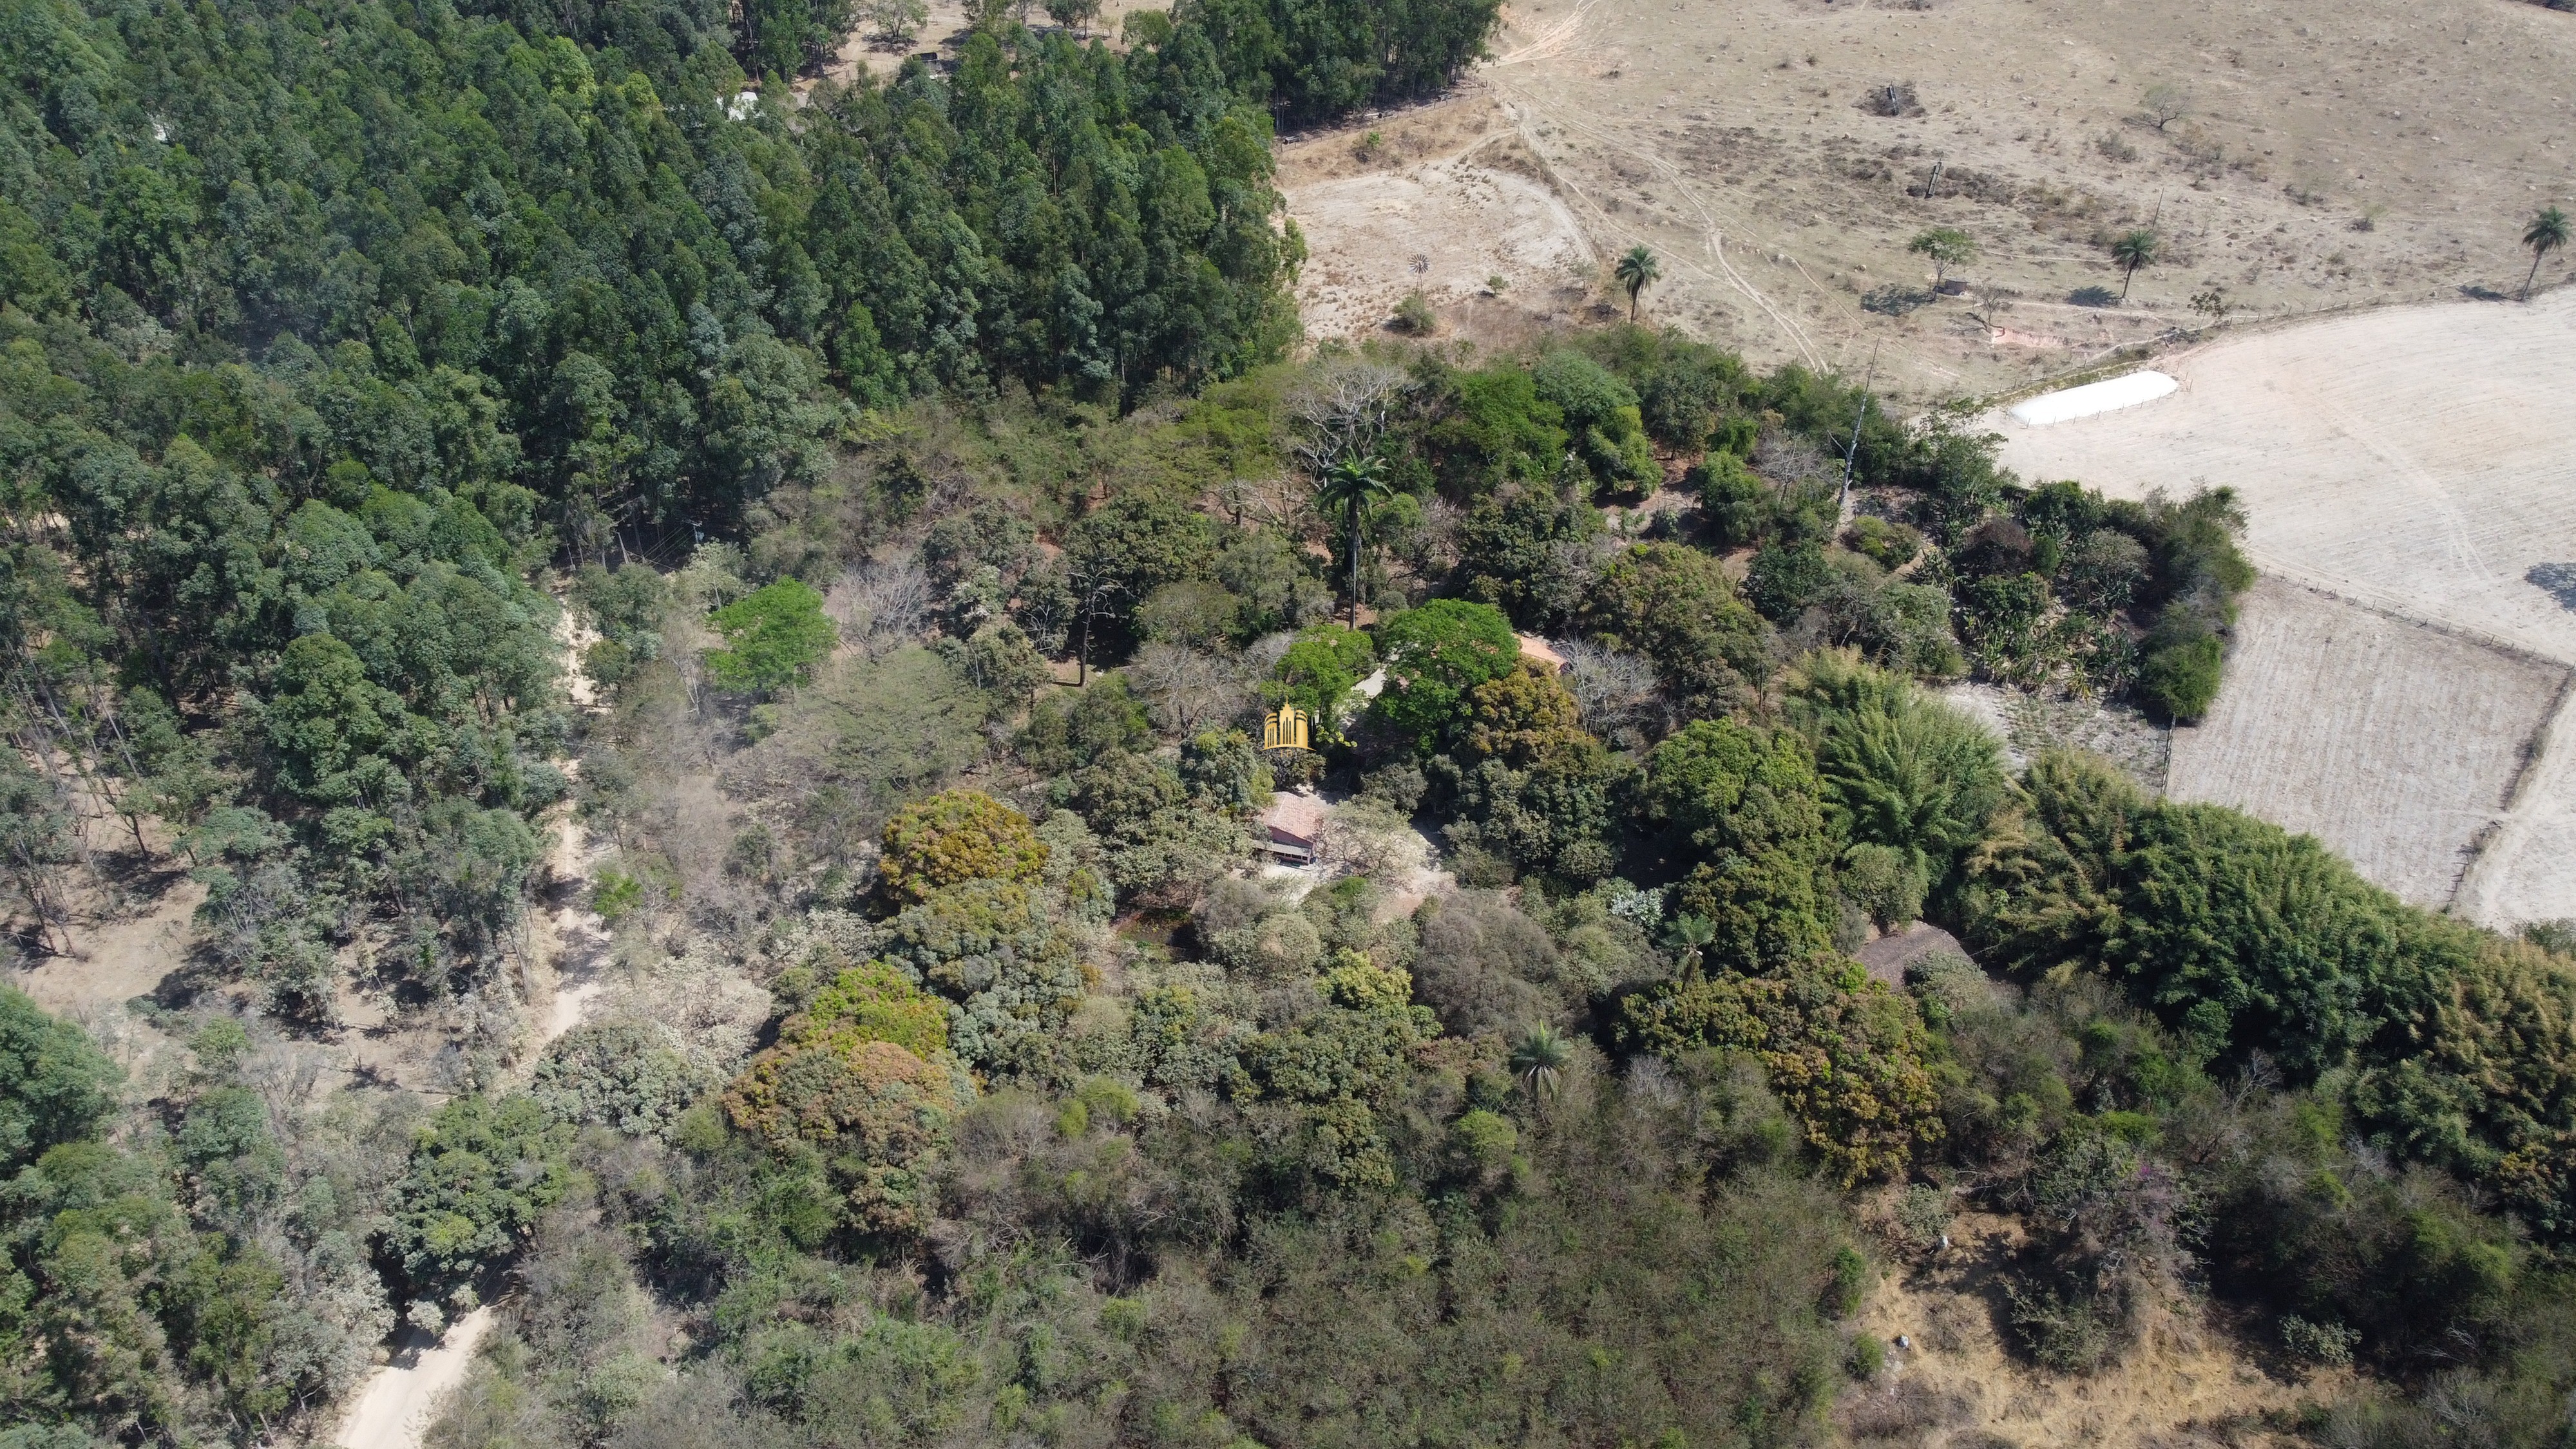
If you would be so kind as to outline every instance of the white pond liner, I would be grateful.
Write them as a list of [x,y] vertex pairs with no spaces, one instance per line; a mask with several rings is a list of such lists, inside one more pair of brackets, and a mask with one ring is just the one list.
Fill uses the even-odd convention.
[[2041,395],[2011,407],[2007,414],[2015,421],[2035,427],[2088,417],[2157,400],[2178,391],[2178,383],[2168,375],[2152,370],[2143,370],[2116,378]]

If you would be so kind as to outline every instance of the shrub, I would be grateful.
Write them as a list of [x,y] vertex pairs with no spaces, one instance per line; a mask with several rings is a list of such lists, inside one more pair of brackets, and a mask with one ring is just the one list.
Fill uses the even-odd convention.
[[928,1060],[948,1050],[950,1018],[945,1003],[921,991],[908,976],[883,961],[874,961],[844,970],[809,1003],[801,1014],[781,1025],[781,1043],[800,1043],[827,1034],[854,1035],[860,1039],[890,1042]]
[[1767,978],[1734,974],[1666,983],[1626,999],[1616,1032],[1624,1047],[1673,1060],[1709,1047],[1750,1052],[1770,1071],[1774,1091],[1803,1126],[1808,1143],[1842,1184],[1904,1171],[1918,1146],[1938,1140],[1942,1132],[1932,1077],[1925,1062],[1930,1045],[1914,1001],[1866,978],[1856,964],[1819,957]]
[[2283,1348],[2294,1358],[2332,1368],[2349,1367],[2353,1360],[2353,1350],[2359,1336],[2355,1330],[2337,1323],[2312,1323],[2292,1313],[2284,1316],[2279,1323]]
[[631,1136],[669,1140],[682,1113],[710,1083],[688,1061],[669,1028],[637,1021],[580,1024],[549,1045],[534,1069],[530,1093],[555,1119],[574,1125],[601,1125]]
[[710,680],[720,688],[742,691],[773,692],[809,681],[813,666],[829,654],[838,642],[834,624],[822,612],[822,594],[791,576],[714,611],[707,622],[724,639],[724,647],[706,652],[705,660]]
[[889,896],[899,902],[920,902],[943,888],[978,879],[1025,881],[1037,879],[1043,871],[1048,851],[1024,816],[979,791],[957,789],[908,806],[887,821],[883,834],[880,879]]
[[1849,534],[1849,544],[1852,549],[1886,569],[1893,571],[1912,561],[1921,550],[1923,541],[1920,533],[1904,524],[1871,516],[1862,516],[1855,519]]
[[2220,688],[2224,662],[2224,645],[2216,635],[2206,635],[2151,649],[2140,668],[2139,690],[2152,709],[2178,724],[2196,723],[2205,715]]
[[1886,1352],[1884,1343],[1873,1335],[1861,1334],[1853,1339],[1847,1356],[1846,1367],[1852,1378],[1865,1382],[1875,1379],[1885,1368]]
[[1687,474],[1684,482],[1700,494],[1704,521],[1713,543],[1721,549],[1739,548],[1758,541],[1771,523],[1773,497],[1769,489],[1747,469],[1743,458],[1732,451],[1713,451]]
[[1827,589],[1833,573],[1821,546],[1811,541],[1794,545],[1766,547],[1757,554],[1749,570],[1745,589],[1746,597],[1762,615],[1776,623],[1792,620]]

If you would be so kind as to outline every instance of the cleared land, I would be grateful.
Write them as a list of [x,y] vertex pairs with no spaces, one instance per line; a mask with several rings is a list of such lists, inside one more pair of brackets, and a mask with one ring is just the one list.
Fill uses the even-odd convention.
[[2576,407],[2567,403],[2567,367],[2576,357],[2576,292],[2559,292],[2528,305],[2470,303],[2398,308],[2233,337],[2158,362],[2182,383],[2178,394],[2130,410],[2036,428],[1998,418],[2006,462],[2030,478],[2075,477],[2120,497],[2220,484],[2237,489],[2249,514],[2248,549],[2266,573],[2338,596],[2345,604],[2267,587],[2251,604],[2218,708],[2203,729],[2175,740],[2175,793],[2239,805],[2329,841],[2392,890],[2499,925],[2576,914],[2576,872],[2565,867],[2576,838],[2576,731],[2550,719],[2551,679],[2576,663],[2576,616],[2567,582],[2576,563]]
[[2416,904],[2436,908],[2451,904],[2478,842],[2499,824],[2524,763],[2523,747],[2557,706],[2569,670],[2345,604],[2279,580],[2265,579],[2246,597],[2222,695],[2203,724],[2173,733],[2169,795],[2227,805],[2317,836],[2373,880]]
[[[2542,201],[2576,194],[2575,16],[2509,0],[2301,0],[2234,8],[2161,0],[2086,6],[2052,0],[1645,0],[1540,0],[1508,7],[1495,56],[1458,100],[1295,142],[1286,155],[1292,211],[1306,224],[1315,180],[1364,174],[1395,176],[1459,154],[1494,124],[1515,131],[1597,257],[1642,241],[1664,256],[1665,281],[1646,295],[1646,315],[1766,361],[1798,360],[1860,372],[1877,350],[1880,382],[1911,398],[1991,392],[2196,320],[2187,299],[2218,281],[2254,316],[2458,295],[2466,285],[2509,290],[2524,276],[2519,227]],[[1490,201],[1467,189],[1426,197],[1403,255],[1430,253],[1436,274],[1483,281],[1472,255],[1500,230]],[[2120,229],[2153,223],[2166,242],[2166,261],[2139,274],[2126,304],[2077,305],[2082,288],[2121,289],[2105,248]],[[1903,249],[1921,228],[1965,229],[1982,255],[1952,272],[1969,290],[1934,302],[1930,266]],[[1425,287],[1474,336],[1492,302],[1449,286]],[[1504,294],[1535,318],[1578,314],[1549,290]],[[1350,330],[1379,325],[1414,279],[1397,276]],[[1874,115],[1862,103],[1891,84],[1913,87],[1906,115]],[[1359,267],[1370,258],[1318,245],[1313,268]],[[2184,111],[2158,125],[2147,92],[2171,87]],[[1369,129],[1388,141],[1363,163],[1354,144]],[[1416,151],[1402,142],[1435,131],[1451,139]]]
[[2249,511],[2248,548],[2263,569],[2404,617],[2423,619],[2576,664],[2576,614],[2544,582],[2576,560],[2576,412],[2568,386],[2576,355],[2576,289],[2521,305],[2468,303],[2392,309],[2226,339],[2158,362],[2182,384],[2178,394],[2128,410],[2037,428],[1999,419],[2004,461],[2031,479],[2076,478],[2120,497],[2221,485],[2236,489]]

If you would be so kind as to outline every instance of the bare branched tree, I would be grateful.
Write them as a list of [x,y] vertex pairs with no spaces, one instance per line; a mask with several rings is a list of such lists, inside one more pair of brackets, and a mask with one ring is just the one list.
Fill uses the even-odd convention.
[[1320,474],[1340,460],[1368,453],[1391,422],[1405,395],[1413,388],[1412,378],[1396,367],[1365,360],[1353,360],[1325,370],[1290,398],[1289,411],[1298,428],[1292,451],[1309,473]]
[[1574,699],[1586,729],[1605,737],[1645,719],[1653,709],[1660,682],[1652,662],[1639,655],[1611,650],[1580,640],[1553,641],[1552,645],[1568,664],[1561,680]]
[[1241,661],[1159,640],[1143,646],[1126,675],[1145,700],[1157,726],[1167,732],[1185,737],[1232,722],[1248,707],[1253,695]]
[[843,637],[855,643],[869,658],[877,658],[919,637],[929,618],[934,601],[930,579],[917,558],[908,554],[892,559],[847,569],[825,594],[824,611],[842,627]]

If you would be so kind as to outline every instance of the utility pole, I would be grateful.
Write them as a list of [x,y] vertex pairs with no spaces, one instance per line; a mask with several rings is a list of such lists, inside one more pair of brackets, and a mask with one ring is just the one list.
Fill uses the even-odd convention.
[[1875,358],[1878,350],[1874,344],[1872,356],[1865,379],[1860,406],[1856,414],[1854,429],[1846,449],[1846,461],[1838,499],[1837,530],[1849,520],[1849,493],[1856,461],[1857,447],[1872,397],[1870,389],[1874,381]]

